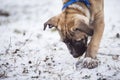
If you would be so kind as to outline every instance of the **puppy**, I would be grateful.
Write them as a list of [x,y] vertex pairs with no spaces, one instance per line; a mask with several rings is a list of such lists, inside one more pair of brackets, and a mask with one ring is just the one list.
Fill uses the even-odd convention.
[[[96,58],[100,43],[103,34],[104,28],[104,1],[102,0],[87,0],[90,2],[90,6],[89,7],[83,2],[75,2],[72,4],[68,6],[58,15],[51,18],[46,22],[45,21],[44,27],[44,31],[48,25],[49,27],[50,28],[55,27],[58,31],[60,35],[62,40],[67,46],[70,52],[73,56],[75,58],[77,58],[81,56],[86,52],[85,57],[86,58],[90,58],[88,62],[87,59],[83,62],[83,66],[89,68],[93,68],[97,66],[98,66],[98,62],[96,62]],[[62,0],[63,2],[63,4],[65,4],[71,0]],[[87,44],[88,36],[92,37],[91,38],[90,42],[88,43]]]

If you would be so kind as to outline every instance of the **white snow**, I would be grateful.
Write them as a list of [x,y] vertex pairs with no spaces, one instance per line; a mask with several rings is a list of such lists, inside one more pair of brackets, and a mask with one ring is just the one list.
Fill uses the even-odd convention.
[[75,68],[75,64],[77,61],[77,59],[74,59],[69,53],[64,43],[62,43],[58,34],[56,31],[48,29],[45,31],[43,31],[43,26],[44,22],[48,20],[49,18],[58,14],[61,12],[62,4],[62,0],[30,0],[0,0],[0,10],[6,11],[11,15],[8,17],[0,16],[0,80],[120,80],[120,38],[117,38],[116,35],[118,32],[120,35],[120,7],[119,0],[104,0],[105,2],[105,29],[104,34],[98,54],[98,58],[101,62],[101,63],[97,68],[93,69],[89,69],[83,68],[80,70],[76,70]]

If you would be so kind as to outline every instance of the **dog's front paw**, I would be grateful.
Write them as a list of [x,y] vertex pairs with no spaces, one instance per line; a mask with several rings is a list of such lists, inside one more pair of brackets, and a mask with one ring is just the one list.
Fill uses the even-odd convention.
[[76,69],[79,69],[77,70],[84,68],[92,69],[97,67],[99,65],[100,61],[98,59],[94,59],[90,58],[86,57],[88,58],[80,59],[76,64]]
[[98,67],[99,63],[100,63],[98,59],[86,58],[83,60],[83,62],[82,66],[85,68],[92,69]]

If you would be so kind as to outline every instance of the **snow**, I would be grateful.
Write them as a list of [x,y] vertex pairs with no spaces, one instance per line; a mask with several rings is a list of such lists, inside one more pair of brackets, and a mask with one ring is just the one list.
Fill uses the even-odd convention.
[[48,0],[0,0],[1,5],[0,6],[0,10],[2,10],[7,12],[11,15],[7,17],[3,16],[0,16],[0,70],[0,80],[120,80],[120,36],[116,37],[116,34],[120,34],[120,9],[119,0],[104,0],[105,2],[105,29],[104,34],[98,54],[98,58],[101,62],[101,63],[97,68],[93,69],[89,69],[83,68],[79,70],[76,70],[75,65],[78,59],[74,59],[69,53],[69,52],[64,43],[62,43],[58,34],[56,31],[47,29],[46,31],[43,31],[43,23],[51,17],[60,13],[61,12],[62,4],[62,0],[56,0],[52,1]]

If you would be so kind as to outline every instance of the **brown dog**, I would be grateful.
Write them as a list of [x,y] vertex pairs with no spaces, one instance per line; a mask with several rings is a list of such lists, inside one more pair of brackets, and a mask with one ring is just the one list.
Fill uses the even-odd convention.
[[[63,10],[61,14],[58,15],[53,17],[47,21],[44,25],[44,31],[46,28],[48,24],[49,28],[55,27],[58,31],[59,32],[61,37],[63,41],[67,46],[71,54],[76,58],[83,55],[84,52],[86,51],[85,57],[88,57],[92,59],[96,59],[97,52],[100,44],[101,38],[103,34],[104,28],[104,1],[102,0],[89,0],[91,5],[90,5],[89,9],[84,3],[80,2],[77,2],[73,4],[68,6],[67,8]],[[96,61],[94,60],[90,60],[92,61],[86,61],[82,64],[84,64],[84,67],[91,68],[93,68],[97,66],[98,65]],[[88,36],[91,36],[91,40],[90,40],[89,44],[87,44],[87,40]],[[64,4],[70,0],[63,0],[63,4]]]

